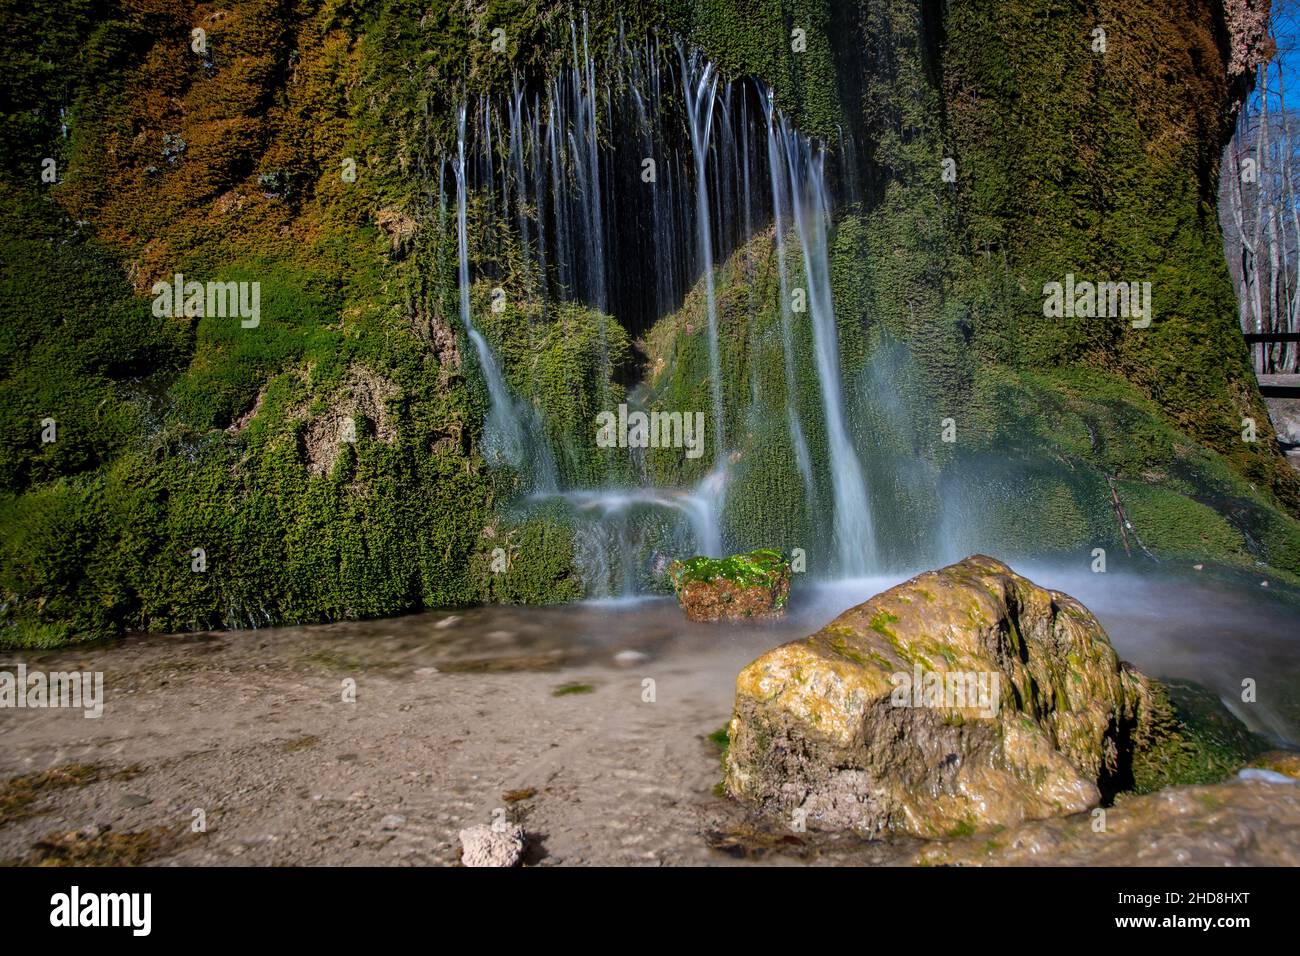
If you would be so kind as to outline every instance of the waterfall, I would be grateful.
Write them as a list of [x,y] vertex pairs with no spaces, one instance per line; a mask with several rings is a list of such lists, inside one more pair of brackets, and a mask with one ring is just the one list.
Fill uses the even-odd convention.
[[[500,99],[487,97],[461,108],[456,159],[456,230],[461,322],[479,360],[490,401],[484,432],[484,457],[521,474],[521,494],[511,506],[525,516],[558,509],[574,527],[578,569],[591,596],[641,591],[675,557],[725,554],[747,530],[725,523],[730,486],[746,475],[745,461],[772,426],[789,434],[791,481],[771,507],[799,509],[802,533],[829,544],[819,566],[839,575],[863,574],[876,564],[867,484],[847,424],[826,236],[831,213],[823,149],[789,126],[769,91],[754,79],[722,81],[715,64],[678,43],[672,58],[652,35],[634,45],[621,33],[608,44],[608,67],[598,73],[585,21],[570,26],[570,63],[532,88],[516,76]],[[513,283],[546,323],[558,302],[583,302],[593,311],[595,352],[587,395],[606,411],[614,405],[607,322],[619,322],[630,339],[640,337],[699,292],[704,314],[693,332],[694,312],[677,335],[706,335],[706,349],[682,350],[679,373],[707,388],[713,438],[711,468],[704,478],[683,460],[679,487],[660,487],[649,481],[650,459],[633,447],[626,462],[595,461],[608,477],[592,479],[591,463],[573,451],[573,443],[590,440],[567,423],[554,450],[540,409],[510,392],[504,371],[527,393],[531,382],[495,354],[471,315],[468,208],[471,193],[487,217],[475,245],[477,279]],[[727,310],[748,301],[752,347],[767,349],[764,368],[723,353],[715,262],[728,262],[731,281],[745,269],[759,294],[725,300]],[[767,228],[773,229],[772,266],[732,255]],[[726,400],[751,402],[729,449],[724,433]],[[723,362],[752,370],[743,392],[728,396],[722,377]],[[801,415],[800,394],[817,387],[821,413]],[[783,395],[768,398],[760,384],[784,377]],[[790,296],[803,284],[808,308],[796,312]],[[811,438],[825,439],[826,458],[813,461]],[[799,369],[812,365],[817,381],[798,380]],[[794,279],[796,253],[802,263],[802,283]],[[563,480],[554,454],[565,452]],[[832,508],[817,507],[829,490]]]
[[570,505],[577,524],[575,536],[576,563],[589,598],[635,594],[643,589],[637,579],[637,569],[646,565],[661,564],[653,570],[663,573],[669,553],[682,557],[697,554],[721,556],[724,549],[719,525],[727,477],[724,463],[691,489],[667,489],[638,487],[567,491],[544,497],[561,500]]
[[815,497],[815,487],[809,450],[798,415],[796,401],[798,382],[795,368],[790,292],[788,279],[785,237],[786,224],[783,214],[786,203],[785,195],[784,150],[778,145],[775,121],[775,108],[770,94],[763,99],[767,132],[767,151],[771,183],[774,226],[774,244],[776,253],[780,299],[783,364],[786,382],[786,405],[788,428],[805,493],[805,507],[812,507]]
[[704,277],[708,330],[708,345],[711,395],[713,410],[716,457],[720,459],[724,452],[723,404],[713,265],[712,225],[707,182],[707,162],[714,111],[717,100],[717,78],[714,63],[703,60],[697,53],[688,58],[679,45],[682,68],[683,90],[687,107],[691,145],[695,163],[696,203],[696,226],[698,234],[700,264]]
[[834,509],[833,532],[839,572],[845,575],[864,575],[875,563],[875,544],[870,505],[862,470],[844,423],[837,329],[830,280],[825,220],[831,207],[824,179],[824,153],[814,153],[809,141],[790,132],[781,117],[782,138],[785,143],[794,221],[802,252],[813,331],[814,347],[828,442]]
[[540,441],[529,441],[526,424],[538,425],[535,414],[523,413],[509,392],[493,352],[472,321],[469,268],[467,216],[468,195],[465,150],[466,109],[463,105],[459,111],[458,134],[458,157],[454,167],[457,189],[457,228],[459,307],[461,322],[474,347],[489,393],[489,412],[484,429],[484,458],[494,464],[507,464],[525,476],[530,476],[533,490],[553,490],[557,485],[554,460],[543,433]]

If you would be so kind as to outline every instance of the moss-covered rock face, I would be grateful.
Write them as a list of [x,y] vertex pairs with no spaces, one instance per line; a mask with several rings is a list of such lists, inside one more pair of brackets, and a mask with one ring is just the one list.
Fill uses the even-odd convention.
[[994,559],[977,555],[939,571],[927,572],[848,611],[810,638],[783,645],[752,662],[740,674],[726,760],[726,789],[735,796],[785,820],[797,813],[808,826],[869,832],[893,830],[936,836],[1086,810],[1126,789],[1221,779],[1243,762],[1251,746],[1250,734],[1211,728],[1205,718],[1183,724],[1162,689],[1118,659],[1098,621],[1070,596],[1040,588]]
[[[587,514],[517,506],[522,477],[482,457],[489,397],[459,314],[454,216],[447,211],[457,105],[476,96],[540,90],[585,35],[601,83],[619,84],[615,41],[651,36],[703,51],[727,78],[758,77],[796,127],[826,142],[835,203],[829,253],[847,427],[869,487],[882,565],[914,567],[952,549],[1042,554],[1193,558],[1300,575],[1300,486],[1275,451],[1240,339],[1213,206],[1219,151],[1246,79],[1230,50],[1256,50],[1255,39],[1228,36],[1218,0],[1196,0],[1175,13],[1154,0],[1084,4],[891,0],[666,0],[650,4],[497,2],[437,6],[403,0],[326,3],[32,3],[10,10],[3,54],[15,131],[0,153],[0,644],[43,645],[143,630],[241,626],[367,616],[484,600],[545,602],[662,583],[666,561],[692,553],[678,519],[650,507],[620,517],[634,525],[616,548]],[[709,436],[699,459],[655,449],[637,460],[593,442],[593,415],[625,400],[652,411],[711,407],[703,284],[645,329],[621,315],[536,294],[510,209],[470,196],[472,308],[514,394],[538,415],[563,486],[695,486],[726,451],[729,484],[718,528],[726,551],[806,549],[811,574],[823,573],[831,484],[825,468],[801,469],[789,408],[813,463],[827,461],[828,445],[807,315],[792,316],[792,376],[787,374],[772,223],[758,221],[715,272],[726,448]],[[1156,316],[1146,330],[1098,319],[1046,320],[1040,290],[1065,275],[1153,282]],[[261,324],[153,315],[149,289],[171,275],[261,283]],[[597,140],[609,168],[628,156],[599,110]],[[623,547],[638,557],[630,574],[599,557]],[[630,204],[613,229],[640,228],[647,210]],[[1260,441],[1240,442],[1242,418],[1254,418]],[[1107,53],[1092,52],[1096,24],[1107,26]],[[789,274],[800,274],[802,250],[789,243]],[[507,307],[487,306],[499,286]]]
[[1158,683],[1152,681],[1146,719],[1140,728],[1132,771],[1131,789],[1138,793],[1153,792],[1168,786],[1219,782],[1268,750],[1268,743],[1228,711],[1215,694],[1192,682],[1183,680],[1168,680]]
[[[1219,4],[1205,0],[1175,12],[1162,2],[1118,2],[1060,7],[1041,0],[1018,0],[991,11],[976,2],[949,5],[942,58],[944,99],[948,106],[947,146],[960,164],[954,192],[971,250],[965,284],[974,351],[980,358],[1022,369],[1069,366],[1105,368],[1133,384],[1188,438],[1217,452],[1243,480],[1265,489],[1273,505],[1297,514],[1300,484],[1278,455],[1270,435],[1258,442],[1241,441],[1243,417],[1268,427],[1240,335],[1215,212],[1219,161],[1250,66],[1232,61],[1231,46],[1254,47],[1259,37],[1228,37]],[[1083,278],[1150,281],[1155,315],[1147,329],[1116,319],[1044,317],[1043,284],[1063,280],[1068,272]],[[1150,51],[1157,49],[1178,83],[1173,85],[1149,69]],[[1105,28],[1104,53],[1096,49],[1094,29]]]
[[680,603],[688,618],[697,621],[742,620],[783,616],[788,601],[791,579],[791,563],[780,551],[761,549],[749,553],[715,559],[704,556],[697,556],[670,564],[668,574]]

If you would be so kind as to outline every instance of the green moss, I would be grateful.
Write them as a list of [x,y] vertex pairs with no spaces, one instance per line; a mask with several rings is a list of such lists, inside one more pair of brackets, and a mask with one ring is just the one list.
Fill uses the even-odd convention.
[[471,573],[480,581],[482,600],[500,603],[531,604],[547,604],[578,600],[584,596],[584,586],[575,573],[573,530],[566,522],[551,516],[536,516],[517,525],[496,524],[490,528],[491,536],[484,535],[472,560]]
[[717,746],[722,753],[725,760],[725,754],[730,745],[728,725],[725,725],[709,735],[708,739]]
[[[952,3],[947,9],[943,58],[944,101],[963,107],[949,111],[948,148],[959,164],[954,196],[970,242],[967,269],[956,289],[970,316],[971,348],[981,361],[1017,369],[1106,368],[1155,402],[1164,421],[1222,457],[1240,479],[1264,489],[1268,502],[1296,516],[1300,483],[1266,441],[1252,444],[1239,441],[1241,417],[1266,420],[1238,330],[1236,305],[1217,223],[1214,188],[1221,150],[1231,131],[1231,99],[1242,91],[1228,86],[1214,4],[1198,3],[1194,11],[1175,14],[1155,0],[1139,0],[1126,11],[1143,35],[1162,47],[1170,73],[1158,78],[1145,68],[1139,44],[1113,44],[1104,56],[1095,55],[1086,41],[1096,17],[1084,9],[1063,10],[1046,0],[1017,0],[992,10],[977,2]],[[1134,329],[1120,319],[1044,318],[1041,289],[1047,281],[1064,281],[1067,272],[1085,278],[1152,282],[1155,320],[1148,329]],[[1091,134],[1100,118],[1108,131],[1103,142]],[[1139,435],[1121,441],[1124,448],[1142,449]]]
[[721,579],[745,587],[761,586],[766,587],[775,585],[790,574],[788,559],[778,551],[767,549],[760,549],[746,554],[734,555],[718,559],[698,556],[674,563],[669,572],[675,588],[679,591],[690,583],[706,583]]
[[593,692],[595,689],[594,685],[580,682],[570,682],[559,686],[552,692],[552,696],[557,697],[588,694]]
[[1169,786],[1216,783],[1233,774],[1251,758],[1269,749],[1268,741],[1250,731],[1228,711],[1211,691],[1189,681],[1173,680],[1153,683],[1149,711],[1139,716],[1139,731],[1136,737],[1132,769],[1132,789],[1139,793],[1148,793]]
[[896,642],[896,634],[890,626],[899,620],[898,616],[884,610],[879,610],[872,618],[869,624],[870,628],[888,639],[892,642]]
[[949,838],[959,838],[972,835],[977,830],[974,822],[967,820],[963,820],[951,829],[945,835]]

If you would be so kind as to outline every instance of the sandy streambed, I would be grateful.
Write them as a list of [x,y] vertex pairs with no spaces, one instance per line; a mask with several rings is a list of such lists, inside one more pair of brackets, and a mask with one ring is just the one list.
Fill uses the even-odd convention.
[[[460,828],[501,815],[522,821],[532,838],[528,861],[537,865],[641,865],[843,863],[1300,863],[1300,786],[1240,781],[1125,800],[1108,812],[1106,831],[1098,833],[1087,815],[941,841],[868,841],[758,828],[730,801],[717,795],[718,747],[707,736],[728,721],[736,672],[763,650],[809,632],[898,578],[797,592],[787,620],[748,628],[688,624],[671,601],[654,600],[548,609],[484,608],[324,626],[127,639],[112,645],[0,655],[4,667],[104,672],[105,715],[88,720],[77,710],[0,710],[0,860],[23,862],[121,862],[157,864],[454,865]],[[1031,569],[1034,579],[1075,593],[1097,612],[1120,653],[1150,673],[1195,679],[1227,696],[1245,675],[1261,674],[1258,708],[1234,707],[1244,719],[1281,742],[1295,739],[1292,721],[1300,691],[1300,640],[1292,606],[1270,597],[1198,589],[1184,582],[1061,580]]]

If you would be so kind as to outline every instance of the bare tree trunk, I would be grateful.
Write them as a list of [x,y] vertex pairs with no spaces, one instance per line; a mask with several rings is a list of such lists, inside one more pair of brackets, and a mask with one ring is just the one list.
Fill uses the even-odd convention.
[[1238,298],[1241,327],[1243,332],[1250,331],[1252,324],[1251,274],[1253,269],[1254,252],[1247,239],[1244,214],[1245,204],[1242,187],[1242,173],[1240,152],[1243,144],[1248,138],[1249,122],[1247,116],[1247,108],[1245,106],[1238,121],[1239,127],[1228,152],[1232,163],[1231,178],[1232,189],[1229,195],[1229,206],[1232,212],[1238,246],[1239,288]]
[[[1262,237],[1266,168],[1268,156],[1268,76],[1266,66],[1261,66],[1258,71],[1258,80],[1261,91],[1261,116],[1259,142],[1255,152],[1256,168],[1256,194],[1254,227],[1251,245],[1253,295],[1255,311],[1255,332],[1264,333],[1264,323],[1261,280],[1259,273],[1260,260],[1257,254]],[[1264,343],[1260,343],[1256,367],[1259,372],[1266,368],[1266,351]]]
[[[1277,228],[1277,211],[1271,199],[1271,189],[1267,209],[1268,222],[1267,220],[1270,271],[1269,282],[1268,331],[1272,333],[1278,330],[1277,306],[1278,300],[1278,281],[1279,259]],[[1266,367],[1269,372],[1276,371],[1276,349],[1273,343],[1264,343],[1267,357]]]
[[[1284,151],[1285,171],[1286,202],[1291,212],[1292,224],[1297,246],[1297,275],[1291,279],[1293,291],[1288,308],[1286,331],[1295,333],[1298,328],[1297,318],[1300,314],[1300,210],[1297,206],[1292,175],[1292,158],[1293,140],[1290,114],[1286,111],[1284,89],[1284,66],[1279,56],[1279,104],[1285,118],[1283,127],[1286,138]],[[1300,370],[1300,350],[1295,343],[1287,343],[1284,348],[1285,360],[1282,368],[1292,372]]]

